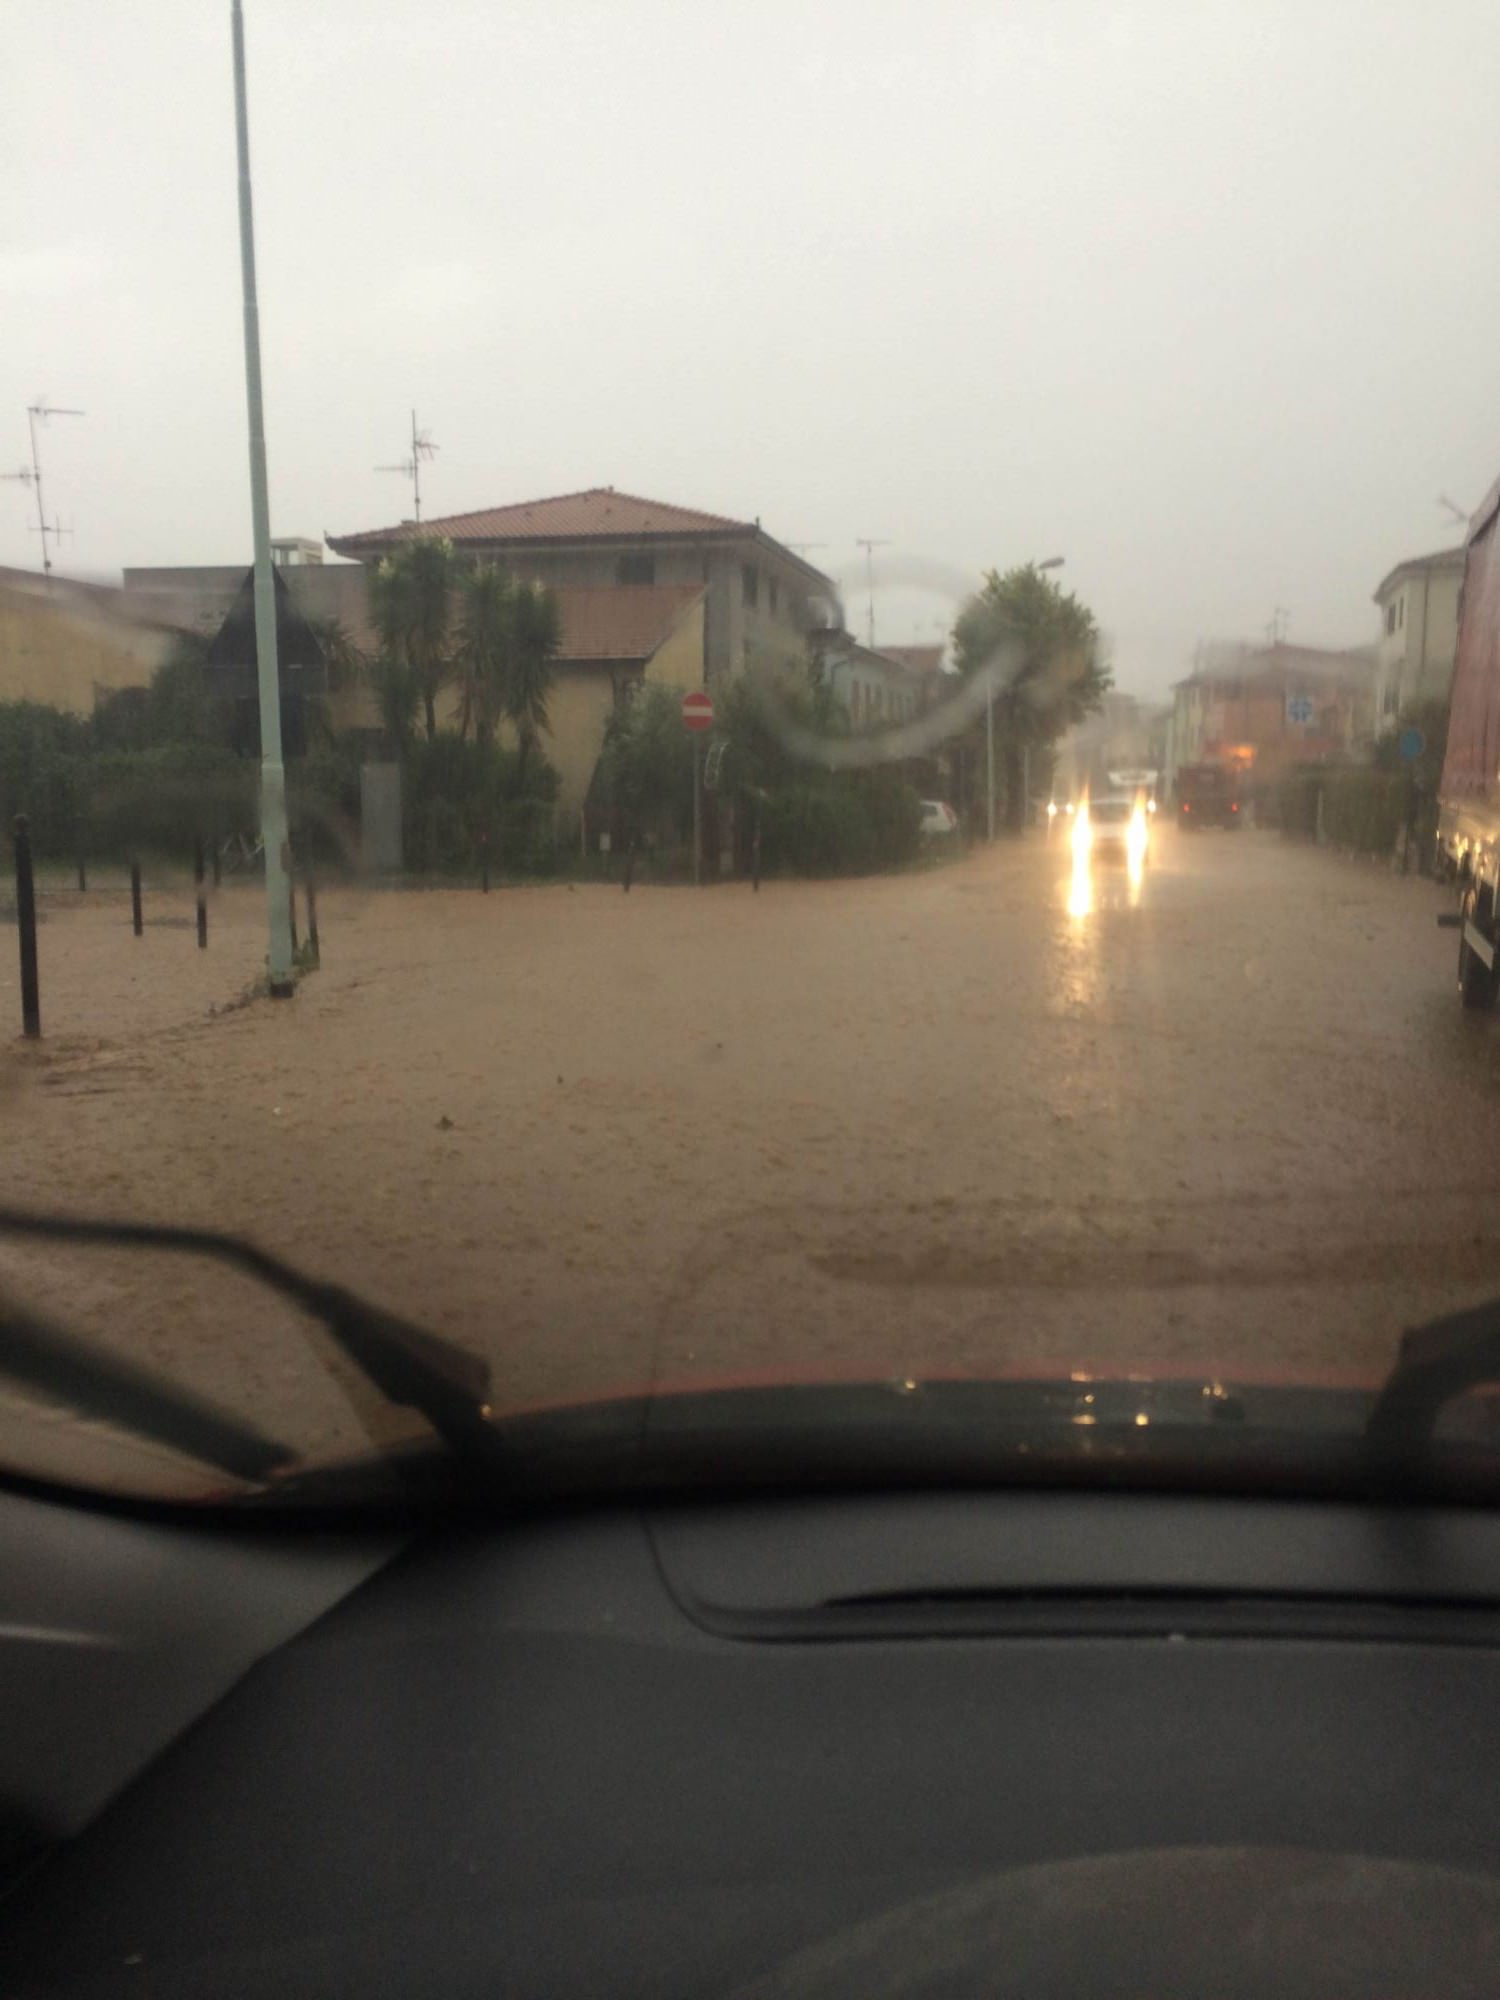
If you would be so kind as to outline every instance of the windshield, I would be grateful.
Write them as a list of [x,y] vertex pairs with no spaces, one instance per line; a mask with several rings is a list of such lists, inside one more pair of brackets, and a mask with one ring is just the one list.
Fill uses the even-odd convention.
[[[1500,1295],[1493,1121],[1500,1082],[1500,608],[1493,377],[1500,14],[1477,0],[1188,9],[1145,1],[995,9],[709,12],[648,0],[631,9],[168,0],[141,13],[65,0],[12,13],[7,42],[16,169],[0,277],[6,308],[0,546],[0,1207],[234,1237],[442,1344],[367,1351],[360,1315],[184,1244],[0,1236],[0,1472],[202,1498],[556,1414],[721,1395],[727,1461],[747,1392],[879,1388],[897,1400],[957,1382],[1077,1443],[1103,1414],[1191,1470],[1294,1428],[1307,1463],[1359,1431],[1409,1329]],[[439,1352],[448,1402],[410,1360]],[[1214,1412],[1254,1390],[1253,1425]]]

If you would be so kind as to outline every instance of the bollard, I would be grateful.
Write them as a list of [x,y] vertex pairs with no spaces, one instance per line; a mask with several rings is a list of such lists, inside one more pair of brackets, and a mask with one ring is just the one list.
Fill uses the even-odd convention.
[[205,859],[203,838],[195,835],[194,848],[194,873],[196,900],[197,944],[200,949],[207,949],[207,908],[205,888]]
[[490,874],[489,841],[488,832],[480,836],[482,882],[482,892],[486,894],[490,893]]
[[140,863],[133,860],[130,865],[130,875],[133,934],[139,938],[143,933]]
[[757,803],[752,840],[752,872],[753,892],[758,894],[761,881],[761,809]]
[[629,893],[632,885],[634,861],[635,857],[635,840],[633,834],[626,841],[622,887],[625,893]]
[[20,813],[14,820],[14,840],[17,922],[19,939],[23,1034],[31,1039],[40,1037],[39,989],[34,879],[28,818]]
[[86,869],[86,861],[81,849],[77,857],[77,880],[79,893],[85,893],[87,888]]
[[305,875],[305,890],[308,938],[313,965],[320,968],[320,945],[317,916],[315,882],[310,868]]

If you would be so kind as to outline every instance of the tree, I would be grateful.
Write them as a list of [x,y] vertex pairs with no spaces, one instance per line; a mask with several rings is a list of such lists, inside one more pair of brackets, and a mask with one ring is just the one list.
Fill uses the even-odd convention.
[[462,694],[459,736],[465,736],[472,720],[477,742],[492,744],[497,723],[506,707],[515,637],[515,588],[505,571],[492,564],[481,564],[466,572],[461,584],[462,624],[456,658]]
[[980,590],[962,606],[954,628],[954,656],[961,675],[995,675],[994,718],[997,747],[1003,763],[1007,828],[1020,832],[1025,820],[1024,773],[1027,750],[1051,747],[1066,730],[1099,707],[1112,679],[1100,659],[1097,626],[1090,610],[1031,563],[1005,572],[989,571]]
[[413,737],[417,712],[421,699],[421,687],[414,670],[403,661],[384,652],[372,667],[370,677],[381,721],[387,756],[400,760],[409,748]]
[[681,724],[681,694],[673,688],[648,683],[637,690],[606,722],[598,783],[603,797],[621,817],[626,838],[633,840],[649,827],[667,831],[672,839],[683,837],[692,820],[693,752],[691,739]]
[[[450,650],[451,596],[454,562],[452,543],[443,538],[424,536],[402,544],[378,565],[371,580],[371,612],[381,643],[383,659],[391,666],[408,669],[424,709],[428,741],[436,737],[436,698],[454,671]],[[399,677],[387,676],[389,686],[400,686]]]
[[509,655],[505,669],[502,702],[504,712],[516,730],[519,786],[524,792],[528,762],[538,735],[549,727],[548,698],[555,677],[553,663],[562,639],[560,608],[555,594],[540,583],[517,584],[510,594],[509,631]]

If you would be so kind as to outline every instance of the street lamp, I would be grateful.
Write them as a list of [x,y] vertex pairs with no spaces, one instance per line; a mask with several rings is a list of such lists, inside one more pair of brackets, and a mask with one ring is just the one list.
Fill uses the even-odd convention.
[[[993,843],[995,836],[994,682],[991,676],[986,707],[987,805],[987,835],[989,842]],[[1064,556],[1053,556],[1031,565],[1039,572],[1060,569],[1065,563]],[[1029,787],[1029,768],[1023,776],[1023,799]]]
[[232,0],[231,21],[235,98],[241,260],[254,565],[253,595],[261,740],[261,826],[268,908],[268,982],[272,997],[290,997],[293,992],[290,865],[282,743],[276,609],[271,557],[249,146],[242,0]]

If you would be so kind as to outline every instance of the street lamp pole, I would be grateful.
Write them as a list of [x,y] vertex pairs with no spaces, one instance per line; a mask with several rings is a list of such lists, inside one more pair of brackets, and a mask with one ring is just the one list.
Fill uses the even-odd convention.
[[[995,837],[995,773],[994,750],[994,707],[995,693],[992,669],[986,704],[987,824],[987,838],[992,844]],[[1066,559],[1061,556],[1054,556],[1031,565],[1038,571],[1049,571],[1062,567]]]
[[232,0],[232,36],[235,94],[239,211],[254,566],[254,603],[261,744],[261,830],[266,880],[269,935],[268,965],[270,993],[276,997],[290,997],[293,991],[288,834],[282,744],[275,597],[271,559],[248,127],[242,0]]

